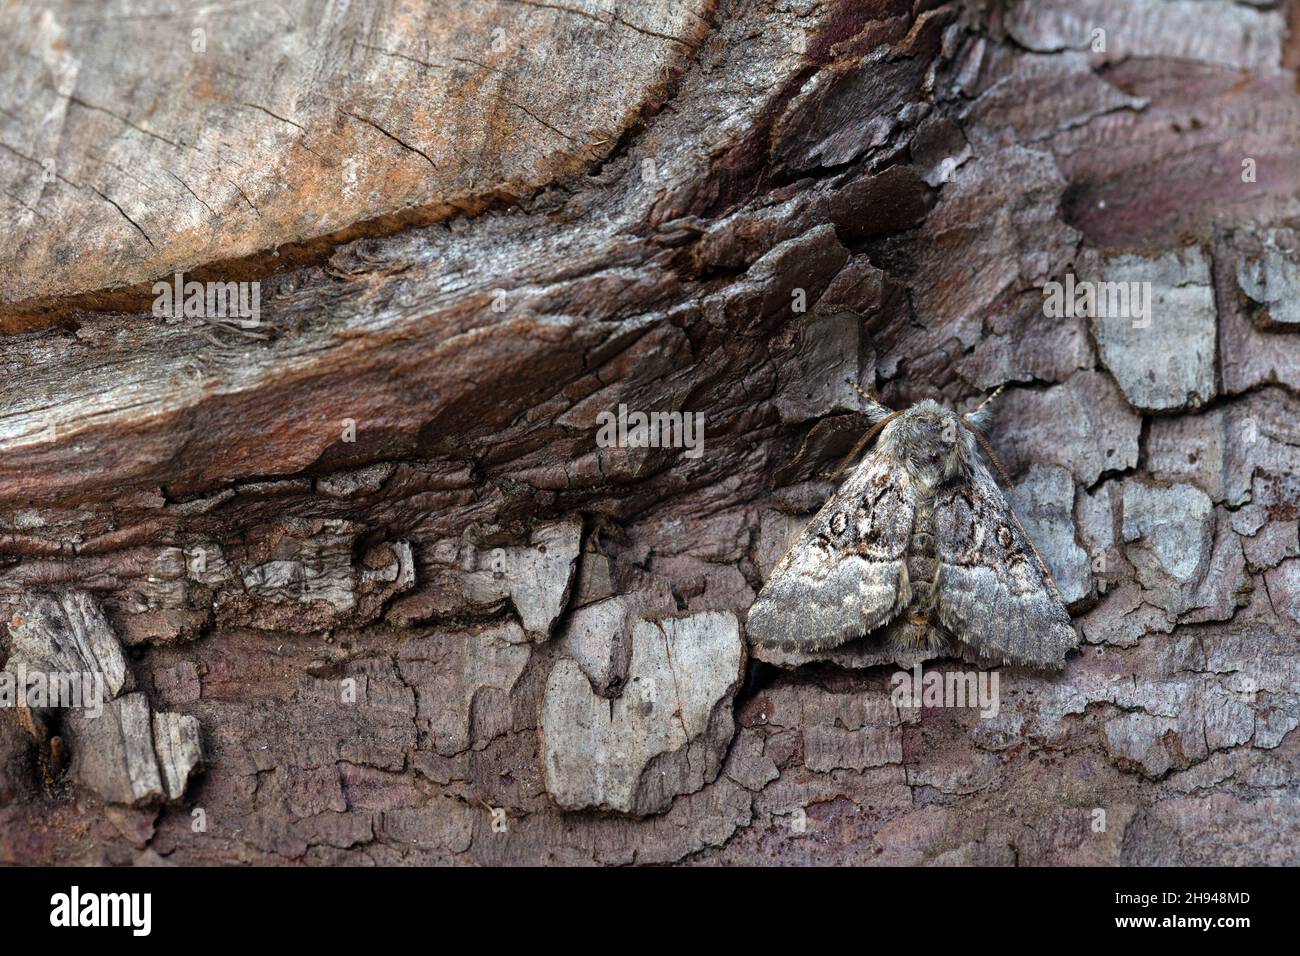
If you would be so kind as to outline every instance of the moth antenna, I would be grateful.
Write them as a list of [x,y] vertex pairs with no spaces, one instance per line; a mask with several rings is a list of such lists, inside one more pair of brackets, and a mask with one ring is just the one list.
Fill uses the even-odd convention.
[[[1042,573],[1051,584],[1062,604],[1066,603],[1059,586],[1045,560],[1022,525],[1011,501],[1007,499],[1006,503],[1008,512],[1036,559]],[[1009,477],[993,450],[991,444],[979,429],[973,424],[967,421],[963,421],[964,426],[973,434],[993,465],[1005,486],[1009,488],[1011,484]],[[982,403],[986,404],[998,393],[996,392]]]
[[857,382],[850,378],[846,378],[845,381],[853,387],[863,399],[871,403],[876,403],[876,399],[872,396]]
[[891,410],[868,392],[852,379],[846,377],[845,381],[860,395],[866,405],[864,412],[871,420],[873,425],[887,416],[891,414]]
[[983,400],[978,407],[964,417],[972,417],[977,416],[992,402],[1002,393],[1006,386],[1006,382],[999,386]]

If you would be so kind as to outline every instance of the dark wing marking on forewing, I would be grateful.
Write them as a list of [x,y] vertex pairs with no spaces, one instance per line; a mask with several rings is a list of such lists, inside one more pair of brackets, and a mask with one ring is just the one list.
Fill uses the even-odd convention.
[[1053,582],[989,472],[977,462],[969,482],[956,482],[939,490],[935,506],[936,546],[940,563],[938,583],[939,622],[959,640],[985,658],[1040,667],[1061,668],[1066,652],[1077,645],[1078,637]]
[[909,601],[910,595],[903,569],[915,511],[913,488],[905,469],[891,458],[875,454],[867,458],[815,516],[778,563],[748,614],[747,633],[756,643],[792,650],[823,650],[836,647],[890,621]]

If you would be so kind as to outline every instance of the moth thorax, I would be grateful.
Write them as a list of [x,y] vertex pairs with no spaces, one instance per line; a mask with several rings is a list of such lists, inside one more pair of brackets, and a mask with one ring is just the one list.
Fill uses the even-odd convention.
[[908,459],[905,464],[912,480],[917,489],[917,494],[928,497],[932,496],[943,478],[940,470],[927,461]]
[[955,446],[937,449],[932,446],[924,451],[919,451],[904,459],[904,464],[912,481],[917,487],[917,494],[927,497],[933,496],[938,488],[962,470],[962,458],[959,449]]

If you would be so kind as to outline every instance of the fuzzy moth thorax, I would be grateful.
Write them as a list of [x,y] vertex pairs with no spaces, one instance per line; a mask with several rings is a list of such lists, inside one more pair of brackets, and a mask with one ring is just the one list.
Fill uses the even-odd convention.
[[913,480],[924,486],[934,488],[955,477],[968,476],[977,458],[975,438],[956,413],[932,400],[925,400],[904,411],[884,428],[879,441],[880,450],[904,464]]

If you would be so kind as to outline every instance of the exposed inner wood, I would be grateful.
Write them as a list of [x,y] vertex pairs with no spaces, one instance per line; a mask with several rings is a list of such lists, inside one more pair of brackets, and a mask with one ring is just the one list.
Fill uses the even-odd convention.
[[564,5],[498,0],[482,4],[290,1],[275,4],[133,3],[6,3],[0,86],[13,92],[0,117],[0,202],[15,231],[0,276],[0,313],[10,331],[66,315],[68,303],[99,308],[138,308],[142,289],[158,276],[233,262],[249,272],[288,245],[302,255],[351,238],[478,212],[495,201],[509,202],[609,157],[626,131],[659,106],[708,30],[709,2],[649,2],[625,14],[595,0]]

